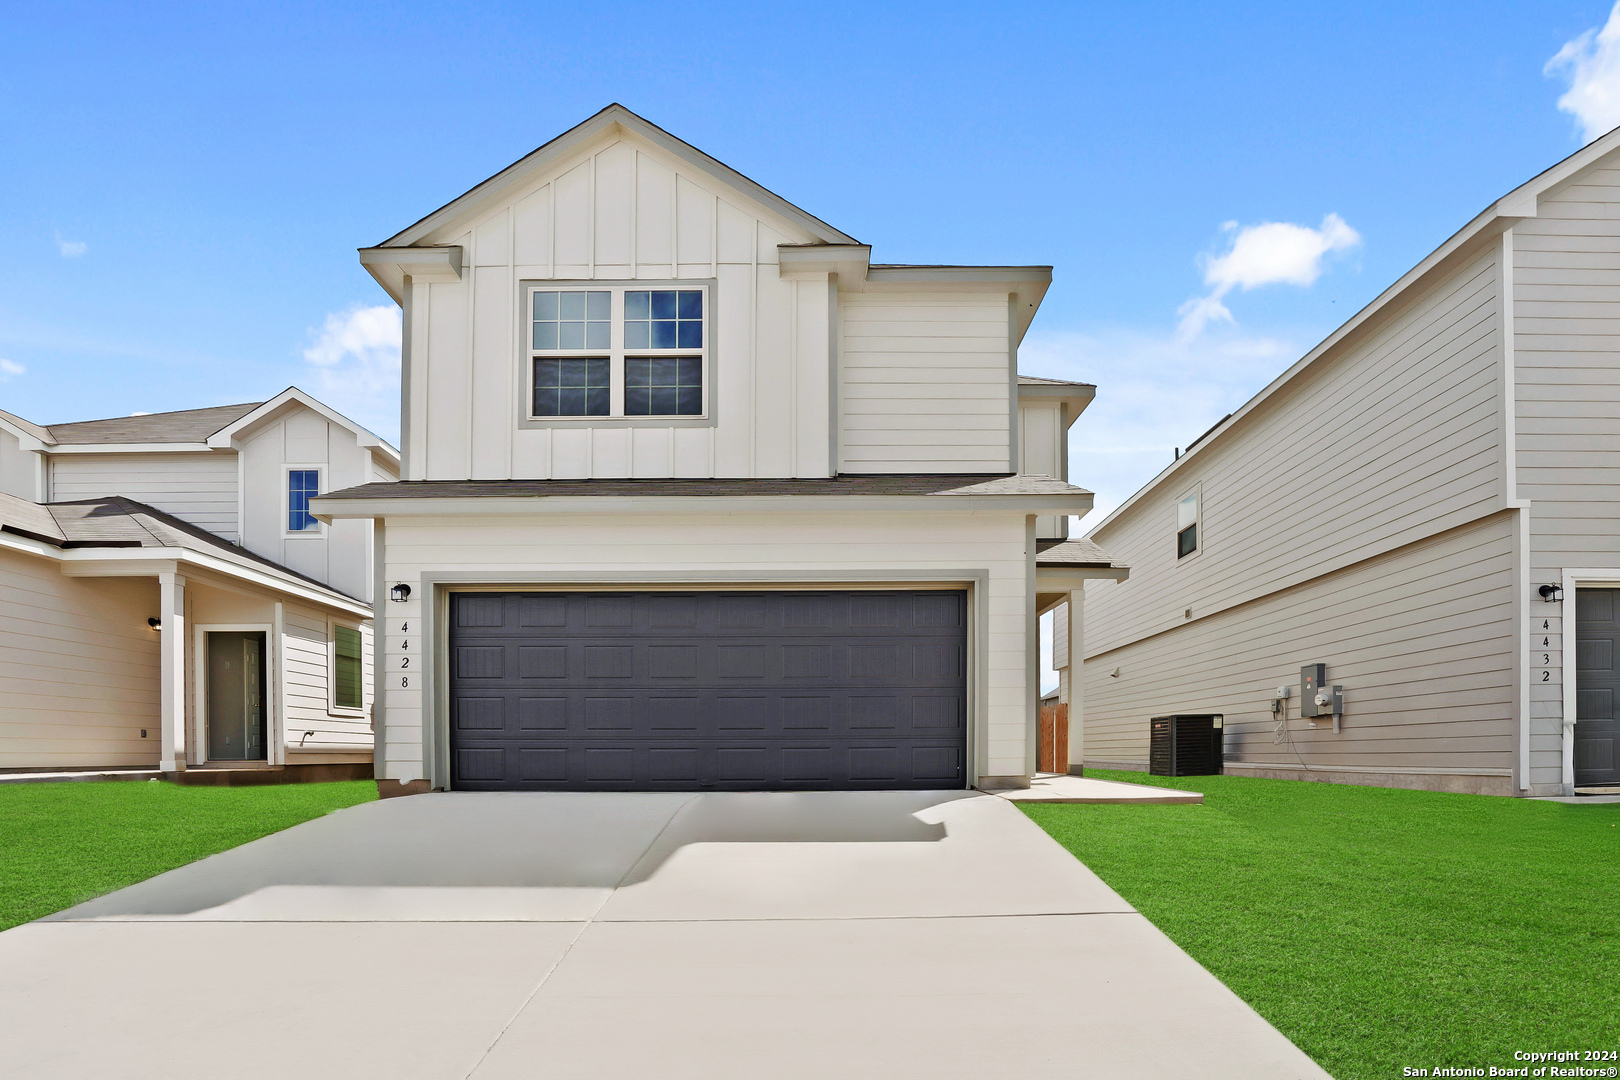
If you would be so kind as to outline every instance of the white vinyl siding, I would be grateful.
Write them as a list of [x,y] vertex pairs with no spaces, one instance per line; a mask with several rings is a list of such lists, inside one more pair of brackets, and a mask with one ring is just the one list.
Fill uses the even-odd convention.
[[159,639],[145,621],[158,612],[158,583],[150,578],[63,578],[55,561],[0,550],[0,768],[119,766],[156,768],[159,752]]
[[[1019,409],[1019,432],[1020,446],[1018,474],[1048,477],[1065,480],[1063,439],[1067,436],[1062,423],[1063,411],[1059,403],[1022,404]],[[1037,538],[1067,538],[1069,518],[1063,515],[1043,515],[1037,519]]]
[[[286,663],[284,678],[286,708],[285,741],[289,761],[302,760],[311,754],[336,753],[370,747],[372,740],[368,717],[334,713],[331,708],[328,624],[327,616],[317,609],[288,605],[284,613],[284,643]],[[364,705],[369,706],[371,698],[370,665],[367,661],[371,653],[371,623],[361,624],[362,640],[361,652],[365,692]]]
[[[1312,766],[1407,770],[1466,770],[1507,776],[1514,766],[1514,527],[1511,513],[1503,514],[1155,636],[1087,658],[1084,668],[1087,761],[1146,763],[1149,717],[1178,712],[1223,712],[1228,750],[1244,761],[1300,770],[1301,758]],[[1330,682],[1345,686],[1343,732],[1335,735],[1330,722],[1314,726],[1300,718],[1299,667],[1311,662],[1326,662]],[[1276,720],[1269,707],[1274,688],[1284,683],[1295,689],[1288,703],[1293,745],[1274,743]],[[1117,586],[1097,582],[1087,593],[1087,615],[1098,598]]]
[[234,543],[239,540],[236,454],[223,451],[178,453],[57,454],[50,457],[50,501],[60,502],[120,496],[155,507]]
[[1010,448],[1010,394],[1008,311],[1006,301],[966,295],[861,293],[842,298],[840,471],[855,473],[949,472],[983,473],[1008,471]]
[[[1088,593],[1087,656],[1182,625],[1189,607],[1197,618],[1318,578],[1332,571],[1493,512],[1502,506],[1503,462],[1498,390],[1500,357],[1495,254],[1485,254],[1462,266],[1318,371],[1303,373],[1226,436],[1218,434],[1176,473],[1092,537],[1132,572],[1127,582]],[[1200,552],[1196,558],[1176,559],[1176,503],[1197,484],[1200,494]]]
[[1554,786],[1562,781],[1562,615],[1573,612],[1573,594],[1560,603],[1543,603],[1535,593],[1536,584],[1559,583],[1564,568],[1620,569],[1620,358],[1620,159],[1612,154],[1539,200],[1537,215],[1514,226],[1514,306],[1518,496],[1531,501],[1530,600],[1528,608],[1535,632],[1530,669],[1531,783]]
[[[548,574],[578,579],[599,571],[608,582],[639,573],[655,588],[679,572],[701,581],[725,582],[744,572],[764,590],[808,580],[837,583],[841,572],[852,572],[850,584],[869,583],[871,574],[893,575],[893,582],[916,582],[920,573],[982,570],[988,577],[987,593],[972,599],[984,609],[989,641],[980,640],[979,622],[971,622],[970,638],[983,652],[988,682],[985,686],[969,663],[970,692],[987,701],[987,714],[971,705],[970,733],[976,728],[987,753],[977,761],[979,775],[1027,775],[1027,735],[1034,705],[1027,693],[1026,627],[1032,612],[1027,588],[1024,525],[1022,515],[745,513],[736,511],[706,515],[606,516],[437,520],[390,515],[387,527],[387,580],[413,583],[410,601],[384,604],[386,712],[382,776],[408,781],[425,775],[421,665],[428,654],[420,615],[433,590],[421,580],[425,574],[478,574],[543,590]],[[411,671],[399,669],[409,655]]]

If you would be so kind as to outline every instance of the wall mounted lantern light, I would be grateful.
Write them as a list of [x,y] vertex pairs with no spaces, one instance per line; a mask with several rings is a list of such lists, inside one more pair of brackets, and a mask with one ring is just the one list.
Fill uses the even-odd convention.
[[1560,602],[1563,598],[1563,591],[1561,586],[1554,584],[1547,584],[1539,587],[1539,594],[1544,601],[1551,602]]
[[404,583],[398,583],[393,586],[390,591],[390,599],[394,602],[404,602],[408,600],[412,591],[409,585]]
[[149,617],[147,621],[148,626],[154,630],[161,630],[161,620],[156,617]]

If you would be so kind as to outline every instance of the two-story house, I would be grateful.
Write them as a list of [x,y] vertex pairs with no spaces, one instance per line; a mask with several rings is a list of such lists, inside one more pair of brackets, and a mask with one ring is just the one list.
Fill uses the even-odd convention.
[[1229,773],[1519,795],[1557,795],[1620,784],[1620,343],[1620,133],[1606,135],[1498,200],[1165,469],[1088,534],[1134,568],[1125,586],[1088,590],[1086,637],[1058,644],[1075,713],[1083,702],[1089,762],[1146,767],[1149,717],[1172,713],[1223,713]]
[[1034,767],[1038,615],[1093,575],[1122,575],[1094,546],[1063,544],[1066,517],[1089,509],[1091,493],[1067,483],[1066,431],[1091,398],[1092,387],[1017,376],[1017,350],[1050,282],[1050,267],[877,265],[861,243],[615,104],[359,257],[404,312],[403,479],[336,490],[312,503],[323,521],[374,521],[381,557],[377,774],[387,794],[431,789],[778,790],[1026,785]]
[[398,454],[383,441],[296,388],[265,402],[43,426],[0,412],[0,770],[153,770],[199,782],[276,781],[371,773],[373,531],[368,521],[320,522],[309,513],[309,499],[332,488],[398,477]]

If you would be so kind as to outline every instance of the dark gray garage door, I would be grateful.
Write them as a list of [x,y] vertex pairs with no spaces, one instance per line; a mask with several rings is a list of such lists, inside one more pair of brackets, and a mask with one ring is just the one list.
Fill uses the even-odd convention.
[[451,603],[450,702],[452,785],[461,790],[783,790],[960,788],[965,786],[965,593],[954,591],[658,592],[453,594]]
[[1620,590],[1580,588],[1576,597],[1577,627],[1577,719],[1574,732],[1574,769],[1576,786],[1604,786],[1620,784],[1620,714],[1617,710],[1617,700],[1620,696],[1620,618]]

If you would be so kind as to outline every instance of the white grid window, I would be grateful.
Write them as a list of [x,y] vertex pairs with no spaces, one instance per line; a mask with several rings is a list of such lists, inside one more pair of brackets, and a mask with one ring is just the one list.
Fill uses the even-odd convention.
[[602,287],[535,286],[529,290],[527,303],[529,355],[528,376],[529,415],[531,419],[612,417],[623,418],[702,418],[708,414],[708,347],[711,306],[708,286],[663,286],[637,285]]

